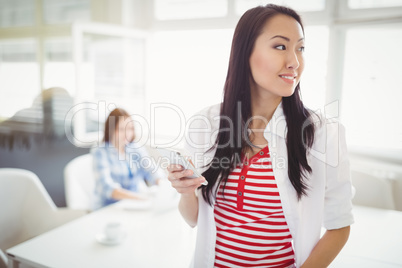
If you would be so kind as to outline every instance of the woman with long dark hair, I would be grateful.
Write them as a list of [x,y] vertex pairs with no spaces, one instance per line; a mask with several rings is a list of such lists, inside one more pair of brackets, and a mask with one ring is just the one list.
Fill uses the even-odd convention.
[[[313,112],[305,107],[300,97],[300,80],[304,66],[304,29],[299,15],[292,9],[272,4],[249,9],[241,18],[235,30],[222,104],[203,109],[188,128],[187,148],[196,166],[203,172],[201,178],[189,179],[191,171],[175,165],[169,166],[169,179],[181,196],[179,207],[182,216],[190,225],[198,228],[196,249],[193,263],[193,267],[327,267],[341,250],[348,238],[353,218],[351,210],[352,187],[349,176],[349,167],[343,127],[335,121]],[[328,230],[320,237],[321,225]],[[208,186],[200,186],[207,179]]]

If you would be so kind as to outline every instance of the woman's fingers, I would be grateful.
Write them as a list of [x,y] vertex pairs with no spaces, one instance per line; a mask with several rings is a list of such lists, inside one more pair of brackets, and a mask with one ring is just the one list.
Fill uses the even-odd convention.
[[176,179],[171,181],[172,186],[175,188],[180,188],[195,187],[199,187],[204,180],[205,180],[204,177],[195,178],[191,178],[183,177],[182,178]]
[[182,170],[173,171],[169,171],[168,178],[171,181],[177,180],[183,177],[187,177],[192,175],[193,173],[193,171],[189,170],[182,169]]
[[184,169],[183,166],[175,164],[171,164],[167,166],[168,173],[169,172],[171,172],[180,171]]
[[181,194],[194,193],[194,192],[197,188],[201,186],[202,182],[206,181],[204,177],[200,177],[198,178],[182,178],[178,180],[172,182],[172,187],[176,189],[177,192]]
[[168,179],[171,183],[172,187],[176,189],[179,193],[183,194],[184,193],[194,192],[194,190],[200,186],[205,180],[205,178],[201,176],[202,177],[196,178],[187,178],[192,175],[193,175],[193,171],[191,170],[185,169],[180,165],[169,165],[167,168],[169,172],[168,177]]

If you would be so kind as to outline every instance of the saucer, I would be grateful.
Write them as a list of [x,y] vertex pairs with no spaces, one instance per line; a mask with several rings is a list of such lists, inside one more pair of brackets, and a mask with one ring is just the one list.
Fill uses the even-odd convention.
[[104,233],[98,233],[95,237],[98,242],[104,245],[112,246],[117,245],[123,242],[123,241],[126,235],[123,231],[117,239],[110,240],[112,239],[108,239]]

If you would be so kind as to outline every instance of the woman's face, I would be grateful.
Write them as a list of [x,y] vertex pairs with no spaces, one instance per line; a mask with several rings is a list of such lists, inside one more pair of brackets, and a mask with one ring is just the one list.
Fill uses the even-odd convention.
[[132,142],[133,141],[135,137],[134,126],[133,122],[130,117],[128,117],[123,120],[120,120],[117,126],[115,134],[117,138],[117,142],[121,145],[125,145]]
[[267,92],[277,97],[286,97],[292,95],[299,81],[304,68],[303,49],[304,51],[304,37],[302,29],[299,23],[293,18],[289,16],[278,14],[267,21],[261,33],[256,39],[252,53],[249,59],[252,77],[251,82],[251,89],[260,92]]

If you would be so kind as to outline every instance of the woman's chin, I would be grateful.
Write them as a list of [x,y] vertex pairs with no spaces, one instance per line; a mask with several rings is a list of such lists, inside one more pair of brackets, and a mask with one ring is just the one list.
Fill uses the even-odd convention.
[[292,91],[288,91],[282,92],[282,97],[289,97],[293,95],[295,91],[296,90],[290,90]]

